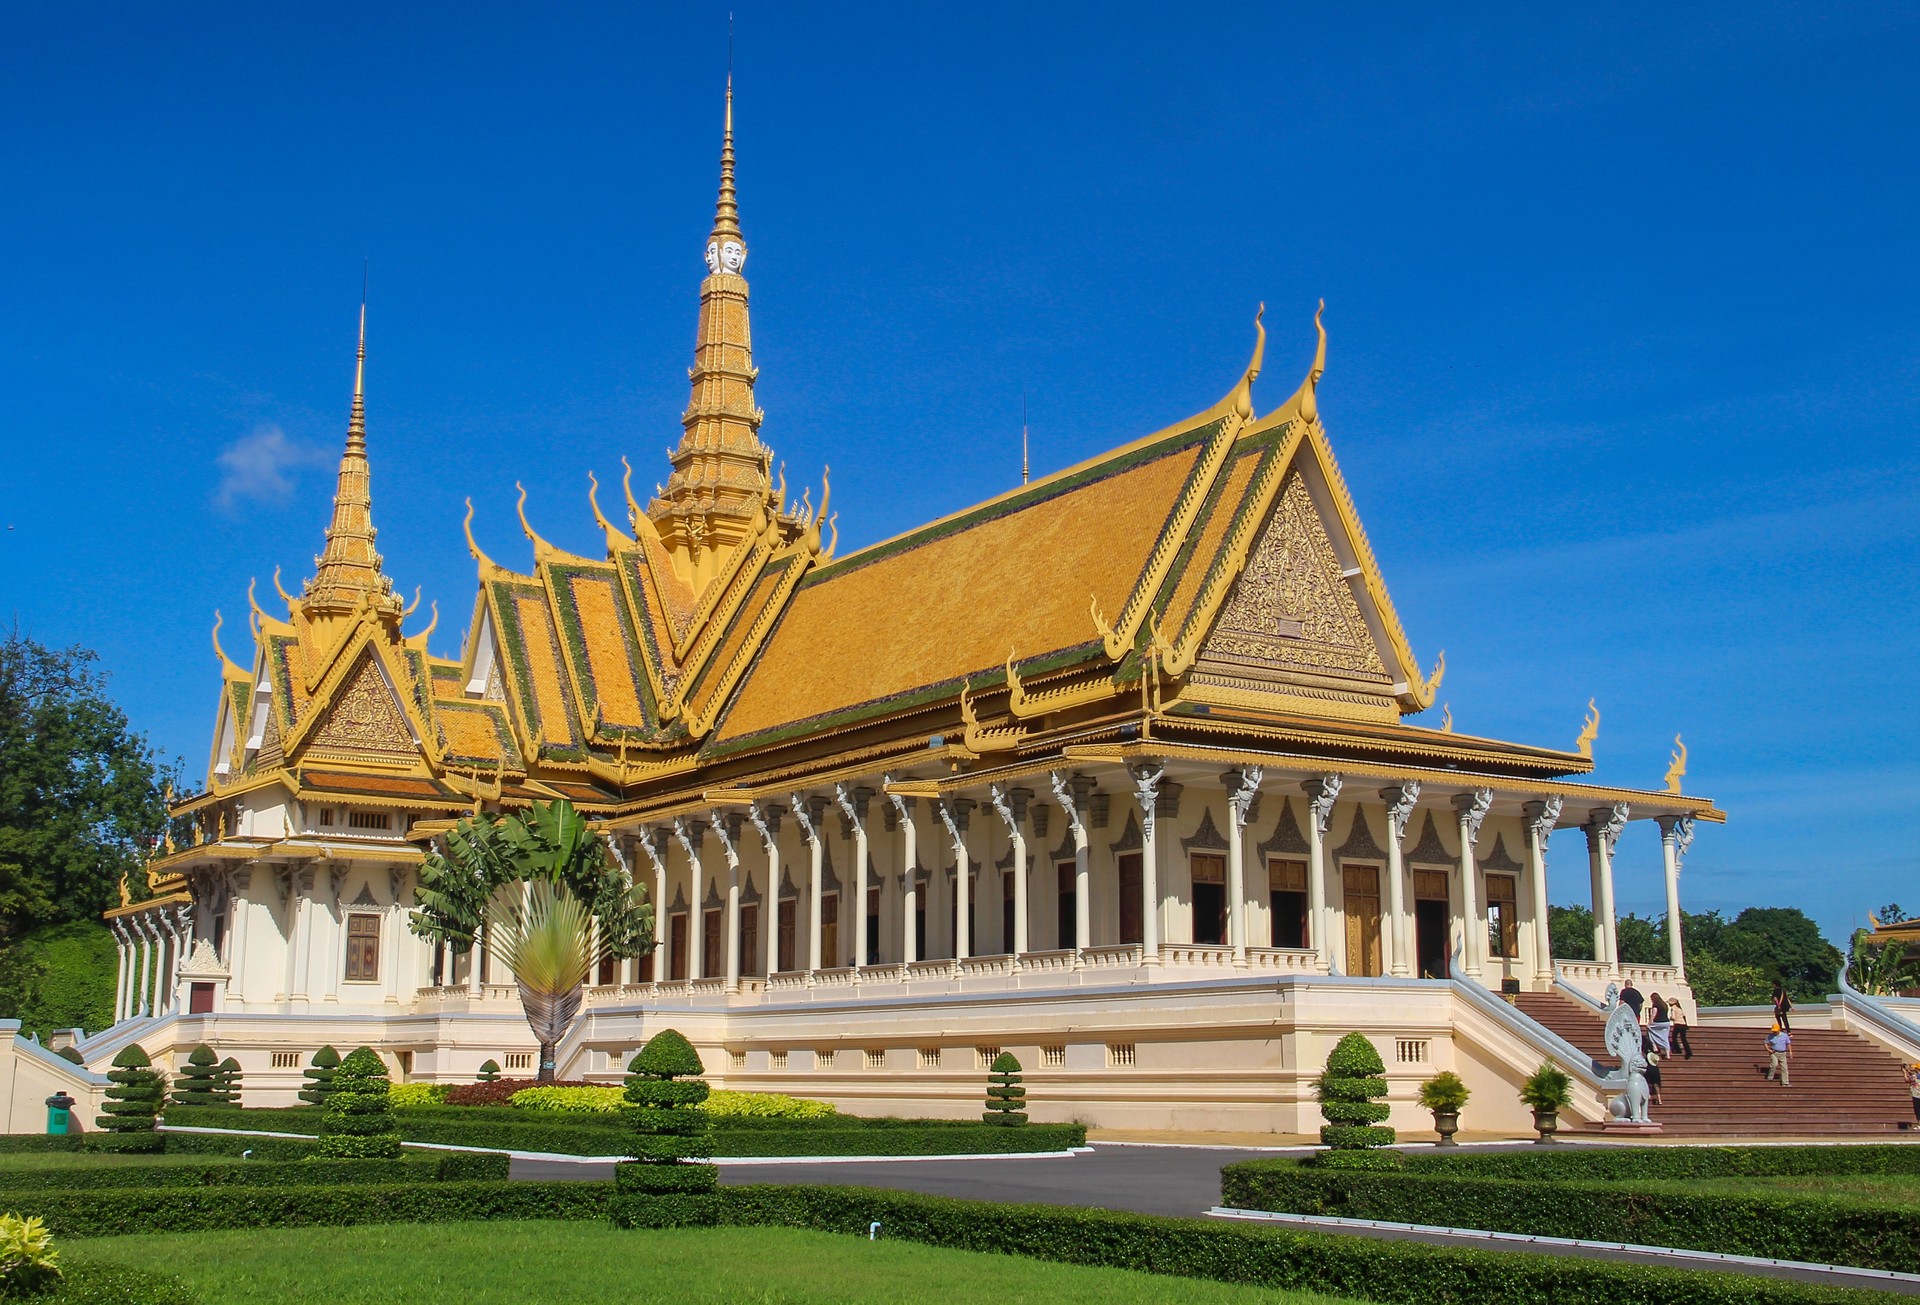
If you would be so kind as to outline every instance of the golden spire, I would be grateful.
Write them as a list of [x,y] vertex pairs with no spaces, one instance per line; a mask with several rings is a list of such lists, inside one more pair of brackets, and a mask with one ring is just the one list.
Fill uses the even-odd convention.
[[360,315],[355,379],[346,444],[338,472],[334,506],[323,553],[316,560],[316,573],[302,591],[307,616],[348,614],[365,603],[384,616],[399,617],[403,604],[392,592],[391,580],[381,573],[381,558],[375,549],[376,532],[371,519],[370,470],[366,452],[364,384],[366,306],[364,294]]
[[753,387],[757,372],[752,363],[747,282],[741,274],[748,254],[739,225],[734,176],[731,75],[727,81],[720,182],[714,224],[704,252],[709,274],[702,282],[690,402],[683,416],[684,437],[670,455],[673,470],[664,489],[647,509],[665,544],[697,591],[719,572],[736,545],[756,533],[763,513],[774,510],[768,473],[771,455],[757,437],[763,414],[754,404]]

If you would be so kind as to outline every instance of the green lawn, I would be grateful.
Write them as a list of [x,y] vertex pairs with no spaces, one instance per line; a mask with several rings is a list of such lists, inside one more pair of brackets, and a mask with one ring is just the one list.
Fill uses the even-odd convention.
[[[114,1154],[78,1151],[0,1153],[0,1179],[9,1171],[85,1168],[137,1168],[161,1165],[218,1164],[224,1157],[207,1155],[129,1154]],[[238,1155],[229,1158],[239,1163]]]
[[1712,1193],[1741,1196],[1820,1197],[1869,1201],[1875,1204],[1905,1207],[1920,1211],[1920,1175],[1842,1175],[1820,1176],[1805,1175],[1769,1177],[1734,1177],[1688,1180],[1636,1181],[1634,1185],[1690,1193]]
[[209,1305],[337,1305],[341,1301],[377,1301],[387,1305],[525,1305],[625,1305],[632,1302],[671,1302],[675,1305],[952,1305],[956,1301],[989,1301],[996,1305],[1100,1305],[1115,1301],[1172,1305],[1332,1304],[1335,1298],[921,1246],[781,1228],[622,1231],[601,1223],[530,1221],[287,1229],[120,1237],[67,1242],[72,1257],[118,1262],[178,1276]]

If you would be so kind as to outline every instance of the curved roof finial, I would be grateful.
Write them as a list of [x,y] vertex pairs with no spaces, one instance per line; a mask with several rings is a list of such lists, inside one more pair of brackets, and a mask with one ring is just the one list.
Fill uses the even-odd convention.
[[417,609],[421,600],[422,589],[418,584],[411,604],[405,607],[401,614],[403,620],[413,614]]
[[426,629],[416,636],[421,642],[421,649],[425,649],[427,640],[437,627],[439,616],[437,600],[430,600],[430,620]]
[[1251,360],[1232,396],[1233,409],[1244,419],[1250,420],[1254,417],[1251,396],[1252,386],[1260,374],[1263,365],[1266,334],[1262,320],[1264,313],[1264,301],[1256,311],[1256,342]]
[[223,624],[223,616],[217,608],[211,634],[212,644],[217,658],[231,678],[248,679],[248,673],[231,660],[224,652],[220,642],[220,634]]
[[1301,416],[1308,424],[1317,421],[1317,386],[1325,371],[1327,347],[1327,337],[1322,321],[1326,301],[1320,299],[1314,317],[1314,323],[1317,334],[1316,351],[1313,364],[1302,387],[1300,407]]
[[633,470],[628,459],[623,455],[621,459],[624,470],[623,481],[623,491],[628,507],[630,524],[636,532],[636,538],[640,528],[639,521],[643,514],[631,491],[631,483]]
[[287,605],[291,614],[296,606],[296,599],[286,591],[281,583],[281,567],[275,566],[272,579],[275,589],[281,598]]
[[480,548],[471,529],[471,525],[475,512],[471,497],[465,500],[467,509],[463,524],[463,528],[470,554],[484,569],[501,570]]
[[523,532],[534,545],[537,559],[542,552],[556,551],[552,546],[538,536],[531,526],[525,510],[528,493],[521,482],[515,481],[515,487],[518,492],[516,510]]
[[256,598],[257,577],[250,577],[247,594],[250,611],[249,625],[251,633],[257,638],[259,630],[263,629],[268,619],[267,615],[260,607]]
[[605,517],[597,501],[598,485],[597,477],[592,470],[588,469],[590,507],[597,523],[608,538],[610,543],[615,540],[626,543],[632,542]]

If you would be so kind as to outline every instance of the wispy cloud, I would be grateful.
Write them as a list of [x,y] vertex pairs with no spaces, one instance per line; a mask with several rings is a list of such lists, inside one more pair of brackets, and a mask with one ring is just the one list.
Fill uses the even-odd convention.
[[325,464],[326,455],[319,449],[291,440],[278,424],[264,424],[227,447],[215,458],[222,475],[213,499],[219,508],[228,511],[247,501],[272,503],[283,502],[292,496],[295,479],[302,468]]

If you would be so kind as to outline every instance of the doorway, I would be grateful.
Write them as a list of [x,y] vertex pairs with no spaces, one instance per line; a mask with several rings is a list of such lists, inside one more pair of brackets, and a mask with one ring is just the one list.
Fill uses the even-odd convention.
[[1413,873],[1415,896],[1415,958],[1420,978],[1448,978],[1447,954],[1450,919],[1448,880],[1446,872],[1416,869]]
[[1119,898],[1119,941],[1123,944],[1138,944],[1144,941],[1143,856],[1139,851],[1120,854],[1117,863],[1117,874]]
[[1226,942],[1227,898],[1226,887],[1226,861],[1222,855],[1194,853],[1191,858],[1192,902],[1192,937],[1195,944],[1221,945]]
[[1343,866],[1342,874],[1346,933],[1346,970],[1351,976],[1378,977],[1382,971],[1380,871],[1374,866]]
[[1057,884],[1057,945],[1060,950],[1072,950],[1077,944],[1077,862],[1063,861],[1056,864]]
[[1271,945],[1276,948],[1305,949],[1313,946],[1308,921],[1307,863],[1297,860],[1274,858],[1269,860],[1269,900],[1271,924]]

